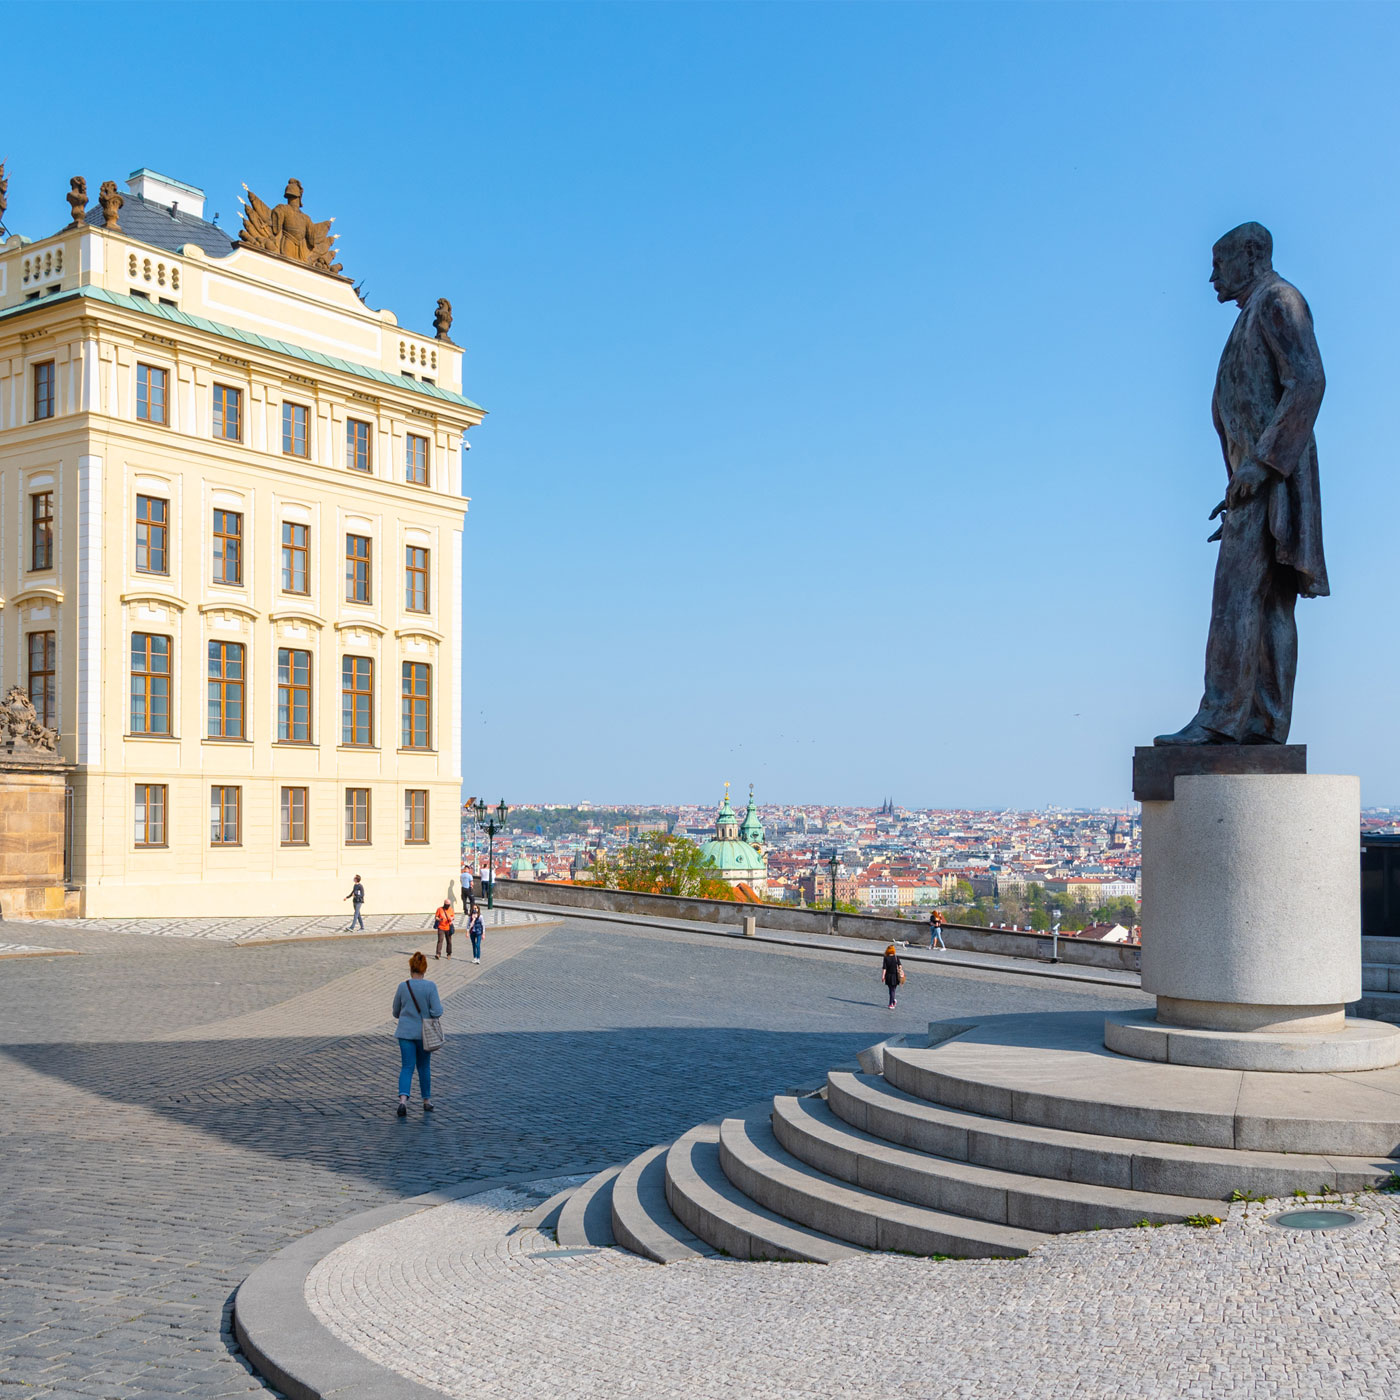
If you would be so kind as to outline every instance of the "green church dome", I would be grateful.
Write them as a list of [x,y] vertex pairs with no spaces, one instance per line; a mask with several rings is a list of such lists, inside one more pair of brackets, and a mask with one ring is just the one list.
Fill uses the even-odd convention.
[[757,873],[766,873],[766,866],[761,855],[749,843],[738,840],[716,840],[709,840],[700,847],[702,855],[718,869],[726,871],[749,871]]

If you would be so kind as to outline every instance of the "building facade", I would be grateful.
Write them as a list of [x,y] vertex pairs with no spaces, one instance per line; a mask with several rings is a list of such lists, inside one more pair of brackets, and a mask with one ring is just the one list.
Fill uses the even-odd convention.
[[74,766],[69,868],[86,916],[334,912],[355,873],[364,877],[371,911],[432,909],[459,873],[460,713],[458,650],[462,580],[461,445],[484,412],[461,394],[461,351],[446,337],[451,315],[440,302],[436,335],[402,330],[392,312],[371,310],[330,260],[328,226],[310,223],[295,180],[276,209],[250,195],[241,243],[204,217],[200,190],[139,170],[121,197],[111,183],[90,211],[74,196],[75,222],[38,241],[11,235],[0,251],[0,685],[19,683],[60,736],[60,756]]
[[748,808],[742,824],[731,806],[727,782],[723,801],[717,812],[714,837],[700,846],[701,854],[715,870],[719,878],[733,886],[745,885],[760,895],[767,889],[767,862],[763,852],[764,834],[751,787]]

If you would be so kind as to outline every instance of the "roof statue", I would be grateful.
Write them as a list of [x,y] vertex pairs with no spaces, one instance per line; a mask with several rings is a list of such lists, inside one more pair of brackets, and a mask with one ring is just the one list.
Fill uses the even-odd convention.
[[73,176],[70,181],[70,191],[66,196],[71,212],[69,227],[74,227],[84,222],[88,199],[86,181],[83,176]]
[[101,185],[98,198],[103,217],[104,226],[107,230],[120,232],[119,212],[125,203],[124,196],[118,191],[115,181],[107,180]]
[[341,274],[341,264],[333,261],[336,235],[329,232],[334,219],[318,223],[311,220],[302,209],[303,188],[299,180],[293,178],[288,181],[284,194],[285,202],[270,209],[245,183],[246,199],[239,198],[244,207],[243,223],[239,238],[243,246],[299,263],[332,275]]
[[437,302],[434,317],[434,325],[437,339],[451,344],[449,334],[453,319],[452,307],[450,301],[445,298],[439,298]]
[[0,233],[4,233],[4,217],[7,207],[8,181],[4,162],[0,160]]
[[38,750],[43,753],[55,753],[59,736],[56,731],[45,726],[39,719],[34,705],[23,689],[16,685],[10,687],[0,705],[0,746],[10,751]]

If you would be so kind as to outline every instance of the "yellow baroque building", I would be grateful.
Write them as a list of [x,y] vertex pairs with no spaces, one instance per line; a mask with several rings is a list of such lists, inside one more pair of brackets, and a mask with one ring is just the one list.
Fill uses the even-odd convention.
[[18,683],[61,736],[60,754],[72,766],[68,871],[85,916],[338,913],[354,874],[364,877],[369,912],[431,910],[459,873],[463,435],[484,413],[462,394],[462,352],[449,340],[450,308],[440,302],[435,335],[405,331],[391,312],[370,310],[328,255],[333,238],[302,214],[299,183],[275,209],[250,196],[240,240],[204,217],[202,191],[142,169],[121,196],[110,183],[92,210],[75,181],[75,222],[37,242],[13,234],[0,250],[0,691]]

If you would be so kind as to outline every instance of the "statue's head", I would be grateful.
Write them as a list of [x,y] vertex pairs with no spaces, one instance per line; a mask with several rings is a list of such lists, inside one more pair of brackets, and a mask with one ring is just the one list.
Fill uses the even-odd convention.
[[283,195],[289,203],[298,206],[303,196],[303,187],[299,180],[293,177],[288,182]]
[[1272,237],[1268,230],[1259,223],[1251,221],[1240,225],[1223,235],[1214,245],[1212,270],[1210,280],[1221,303],[1233,300],[1242,302],[1259,278],[1272,270]]

